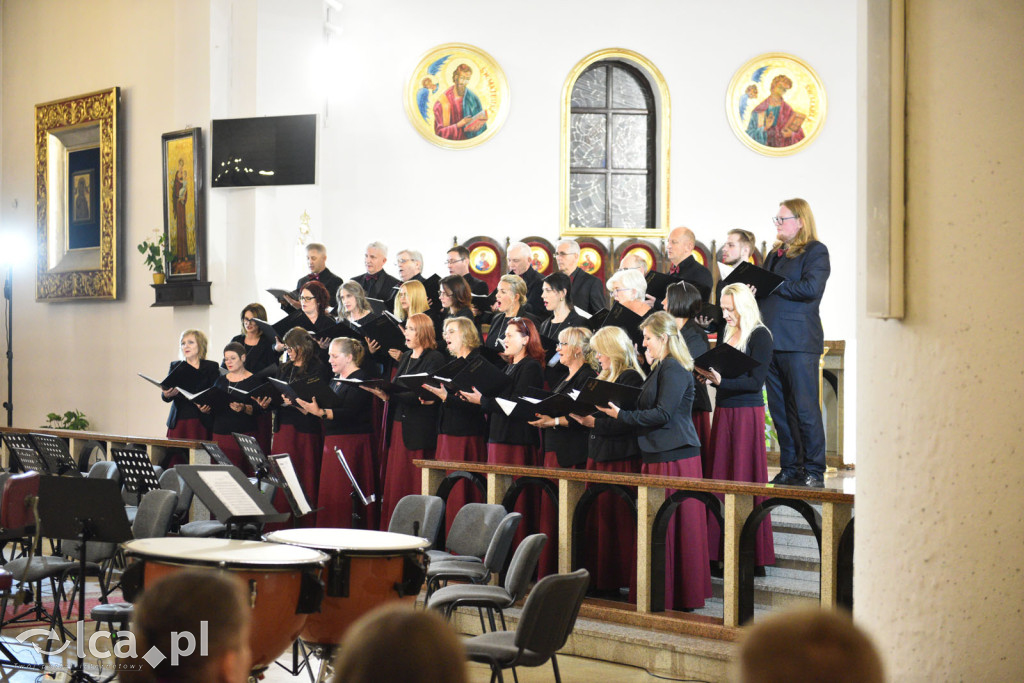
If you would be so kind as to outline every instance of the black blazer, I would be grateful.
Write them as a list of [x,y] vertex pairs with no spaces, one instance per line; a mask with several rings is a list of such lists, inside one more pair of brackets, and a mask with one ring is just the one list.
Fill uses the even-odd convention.
[[[340,404],[331,409],[332,413],[332,419],[324,419],[325,435],[356,434],[371,434],[373,429],[372,411],[374,396],[357,385],[334,379],[331,383],[331,388],[339,398]],[[350,375],[348,379],[357,379],[362,380],[371,379],[373,375],[365,369],[359,368]]]
[[527,286],[527,295],[526,310],[535,316],[538,320],[542,319],[548,315],[543,303],[542,294],[543,276],[539,273],[531,266],[521,277]]
[[763,322],[773,334],[775,351],[792,351],[822,354],[824,338],[819,311],[820,304],[830,272],[830,263],[828,249],[823,243],[815,241],[808,244],[802,254],[793,258],[779,257],[776,251],[771,251],[765,262],[765,269],[787,278],[771,295],[759,301]]
[[[585,326],[586,320],[572,309],[569,314],[562,323],[553,323],[553,317],[548,317],[539,325],[539,334],[557,341],[558,335],[564,328]],[[546,364],[544,369],[545,379],[548,387],[555,387],[564,380],[568,373],[568,369],[559,362],[552,366]]]
[[[341,277],[333,273],[326,267],[319,274],[316,280],[323,284],[327,290],[330,297],[328,305],[332,307],[336,305],[336,298],[338,289],[343,282]],[[297,280],[296,291],[301,293],[301,288],[308,282],[314,279],[311,273]],[[294,310],[289,308],[288,310]]]
[[[498,340],[503,339],[507,322],[506,317],[504,313],[498,312],[492,316],[487,336],[484,341],[484,345],[502,352],[504,351],[504,347],[500,344]],[[519,312],[517,317],[521,317],[529,319],[534,322],[539,331],[540,322],[536,316],[520,308]]]
[[680,262],[677,267],[676,275],[682,279],[697,287],[701,294],[703,301],[708,302],[711,293],[713,278],[710,270],[706,267],[698,262],[692,254]]
[[488,294],[490,290],[488,284],[482,280],[475,277],[471,274],[467,273],[466,275],[462,276],[466,281],[470,288],[472,294],[480,296],[484,296]]
[[[257,428],[257,417],[262,411],[259,407],[255,407],[251,415],[244,412],[236,412],[227,407],[223,410],[213,414],[213,425],[212,432],[216,434],[229,435],[234,432],[245,433],[254,433]],[[218,377],[214,385],[226,391],[231,387],[247,391],[255,389],[267,381],[252,375],[247,378],[238,382],[232,383],[224,376]]]
[[[748,373],[732,379],[723,378],[719,385],[716,396],[716,402],[719,407],[731,407],[764,406],[762,388],[768,373],[773,353],[772,336],[768,329],[762,326],[755,329],[748,338],[745,353],[759,362],[758,366]],[[726,343],[724,339],[718,343]]]
[[[540,445],[539,429],[528,424],[528,420],[512,419],[507,416],[494,398],[484,396],[481,402],[483,409],[490,414],[489,442],[522,445]],[[524,394],[528,388],[541,388],[543,384],[542,366],[537,360],[528,357],[514,365],[509,365],[505,372],[512,377],[512,381],[499,396],[506,399],[513,400]]]
[[386,302],[392,299],[393,288],[402,283],[399,279],[390,275],[381,269],[372,280],[366,272],[350,279],[362,285],[367,297],[380,299]]
[[[637,443],[635,429],[619,420],[608,417],[602,413],[597,413],[595,417],[595,424],[590,432],[588,446],[588,457],[597,462],[607,462],[640,457],[640,451]],[[630,386],[642,386],[643,378],[634,370],[630,369],[623,372],[617,379],[615,383]]]
[[[692,358],[696,358],[710,350],[710,346],[706,332],[693,319],[689,319],[681,329],[681,333]],[[693,411],[712,412],[712,407],[707,386],[700,382],[695,382],[695,394],[693,404]]]
[[[441,405],[438,433],[453,436],[472,436],[487,437],[489,428],[486,412],[481,405],[472,404],[462,399],[458,392],[449,392],[446,401]],[[479,355],[479,351],[475,349],[468,354],[466,360],[470,361]]]
[[[178,419],[199,418],[208,430],[212,429],[212,415],[201,413],[193,403],[180,394],[170,398],[164,397],[161,392],[161,400],[171,403],[170,409],[166,425],[170,430],[176,426]],[[195,393],[211,387],[220,376],[219,367],[216,362],[209,360],[201,360],[199,366],[199,378],[188,386],[181,386],[187,391]],[[179,363],[186,361],[180,360],[170,363],[168,373]]]
[[608,300],[605,294],[605,287],[600,279],[577,267],[570,276],[571,284],[570,294],[574,305],[588,313],[593,314],[608,307]]
[[[560,467],[565,468],[581,467],[586,463],[588,448],[589,430],[572,418],[567,417],[563,420],[569,424],[554,428],[547,428],[543,429],[545,451],[554,452]],[[573,377],[562,381],[558,386],[553,389],[553,393],[567,393],[573,390],[581,389],[587,380],[597,375],[591,366],[584,364]]]
[[[394,393],[389,396],[394,420],[402,423],[403,444],[407,450],[419,450],[433,448],[436,444],[437,425],[440,401],[427,405],[421,403],[417,394],[411,391]],[[432,373],[444,365],[444,356],[435,349],[425,349],[419,358],[412,358],[412,350],[407,350],[401,355],[395,376],[425,372]]]
[[620,412],[618,418],[624,424],[635,427],[639,446],[645,463],[668,462],[699,455],[700,442],[692,421],[691,414],[694,391],[694,381],[691,373],[687,371],[670,355],[661,361],[643,383],[636,410]]

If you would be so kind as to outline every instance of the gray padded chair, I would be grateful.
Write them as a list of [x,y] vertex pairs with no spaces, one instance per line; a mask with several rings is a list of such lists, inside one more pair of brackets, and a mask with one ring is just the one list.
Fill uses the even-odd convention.
[[547,541],[547,536],[541,532],[527,537],[521,542],[511,559],[504,586],[463,584],[446,586],[437,590],[430,598],[429,607],[441,611],[446,620],[450,620],[452,614],[458,607],[476,607],[480,615],[482,632],[486,632],[482,610],[487,609],[491,631],[497,630],[494,617],[495,610],[501,616],[502,630],[507,630],[503,610],[512,606],[525,596],[536,570],[541,553]]
[[468,503],[459,510],[452,523],[446,542],[446,550],[430,550],[427,554],[431,563],[445,560],[456,560],[481,562],[496,529],[508,512],[502,505],[477,503]]
[[516,631],[493,631],[464,640],[468,658],[472,661],[488,664],[492,670],[492,681],[504,682],[502,669],[520,666],[537,667],[551,660],[556,682],[561,683],[556,654],[565,644],[573,629],[589,583],[589,573],[584,568],[570,574],[549,575],[538,582],[527,598]]
[[437,539],[437,535],[444,518],[445,505],[444,500],[437,496],[423,495],[408,495],[398,500],[389,523],[388,532],[399,533],[423,538],[433,545]]
[[504,568],[517,530],[522,518],[522,514],[513,512],[504,516],[493,534],[482,562],[453,559],[430,562],[427,571],[427,590],[426,601],[428,605],[432,595],[442,584],[452,581],[480,584],[487,583],[493,575],[499,574]]
[[172,519],[171,530],[176,531],[182,524],[187,523],[189,512],[194,496],[194,492],[175,470],[171,468],[163,472],[159,479],[161,489],[173,491],[178,495],[177,502]]

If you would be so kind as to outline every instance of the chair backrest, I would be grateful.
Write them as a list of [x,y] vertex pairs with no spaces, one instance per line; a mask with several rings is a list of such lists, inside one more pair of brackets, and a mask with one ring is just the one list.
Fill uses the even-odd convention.
[[491,539],[482,562],[492,573],[499,573],[503,570],[511,549],[515,534],[522,519],[521,513],[513,512],[504,516]]
[[132,528],[133,535],[135,539],[146,538],[162,537],[168,534],[177,501],[177,494],[173,491],[161,489],[157,489],[148,492],[142,496]]
[[434,495],[406,495],[397,502],[389,524],[388,531],[420,537],[434,543],[444,517],[444,500]]
[[514,603],[524,596],[535,573],[541,553],[547,541],[547,534],[539,533],[524,538],[517,548],[510,562],[504,586]]
[[515,637],[515,644],[518,648],[529,650],[545,658],[549,657],[563,647],[572,631],[590,579],[587,569],[580,569],[573,573],[552,575],[543,578],[536,584],[525,602]]
[[178,496],[177,503],[174,512],[175,516],[181,518],[187,515],[194,496],[194,492],[177,472],[172,468],[163,472],[160,476],[159,481],[161,489],[175,492]]
[[88,474],[89,478],[111,479],[120,483],[120,473],[117,466],[113,461],[104,460],[95,462],[90,468]]
[[0,498],[0,526],[7,529],[18,529],[35,525],[35,519],[29,499],[33,497],[38,498],[40,475],[36,472],[27,472],[22,474],[12,475],[4,482],[3,494]]
[[496,504],[468,503],[459,510],[453,521],[447,537],[447,550],[454,555],[462,555],[483,558],[498,526],[507,513],[504,507]]

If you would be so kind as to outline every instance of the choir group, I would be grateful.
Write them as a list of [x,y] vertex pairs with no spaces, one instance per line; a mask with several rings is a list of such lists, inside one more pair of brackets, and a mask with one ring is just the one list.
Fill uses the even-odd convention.
[[[363,491],[381,493],[382,504],[365,510],[369,527],[386,529],[398,499],[419,491],[419,471],[410,463],[417,458],[767,482],[764,390],[780,444],[782,467],[775,484],[821,486],[824,472],[824,433],[817,398],[817,363],[824,343],[818,309],[829,272],[828,251],[818,239],[812,213],[804,199],[782,201],[773,219],[778,237],[763,266],[782,280],[768,292],[746,283],[719,283],[715,299],[722,312],[719,321],[701,315],[712,289],[711,272],[693,258],[694,236],[686,227],[673,230],[667,241],[670,283],[658,301],[647,290],[655,278],[640,258],[627,257],[605,285],[578,267],[580,245],[565,239],[556,246],[557,271],[544,278],[533,268],[529,245],[514,243],[507,250],[509,269],[493,292],[469,271],[469,251],[458,245],[447,251],[448,277],[423,277],[423,256],[410,249],[396,254],[399,279],[384,272],[389,249],[377,241],[365,248],[365,273],[346,281],[326,269],[326,251],[320,244],[308,246],[310,273],[280,299],[288,316],[271,326],[261,304],[246,305],[241,314],[241,333],[223,347],[223,366],[208,359],[207,337],[197,329],[181,333],[178,381],[162,393],[170,408],[167,437],[215,441],[237,467],[249,469],[232,433],[253,435],[266,453],[288,453],[315,512],[303,521],[321,527],[349,527],[353,518],[351,486],[336,454],[342,452]],[[700,502],[687,499],[675,513],[666,536],[666,608],[699,609],[711,594],[710,570],[722,557],[719,528]],[[627,502],[610,492],[599,495],[588,518],[582,556],[598,592],[635,590],[636,522]],[[556,510],[548,499],[527,488],[514,507],[524,515],[524,533],[540,531],[557,538]],[[693,364],[710,350],[708,333],[752,360],[740,375]],[[719,258],[729,266],[746,261],[755,248],[752,233],[731,230]],[[447,502],[448,524],[462,505],[483,499],[477,489],[464,481],[454,488]],[[770,520],[764,520],[757,541],[757,566],[774,563]],[[548,542],[540,574],[555,573],[557,542]],[[603,387],[619,400],[588,402],[585,397]]]

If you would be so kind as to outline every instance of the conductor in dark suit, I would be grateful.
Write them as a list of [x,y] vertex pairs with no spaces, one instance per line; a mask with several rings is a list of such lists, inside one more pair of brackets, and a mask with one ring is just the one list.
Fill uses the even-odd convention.
[[686,227],[677,227],[670,232],[666,245],[666,254],[670,262],[668,273],[688,282],[696,286],[701,293],[703,301],[708,302],[710,297],[713,279],[709,269],[696,260],[693,254],[696,243],[694,233]]
[[555,258],[559,270],[570,278],[571,284],[570,294],[574,305],[588,313],[593,314],[608,307],[603,285],[599,279],[579,268],[580,246],[575,240],[562,240],[557,244]]
[[351,278],[363,287],[367,297],[387,301],[391,298],[394,287],[399,285],[401,281],[382,270],[387,260],[388,248],[383,243],[376,241],[367,246],[364,255],[364,262],[366,273]]
[[808,203],[801,198],[782,201],[773,220],[777,228],[777,239],[765,262],[765,268],[785,278],[784,282],[760,302],[763,321],[772,333],[775,349],[766,383],[769,410],[777,431],[780,447],[781,472],[771,481],[777,484],[822,487],[826,463],[824,430],[818,398],[818,369],[825,339],[818,309],[831,270],[827,247],[818,240],[814,218]]
[[[337,291],[344,280],[326,268],[327,251],[325,245],[318,243],[311,243],[306,246],[307,260],[310,273],[298,280],[295,289],[299,293],[307,282],[318,281],[325,286],[329,294],[331,303],[336,300]],[[282,309],[291,313],[300,308],[298,301],[291,297],[285,296],[285,302],[282,302]]]

